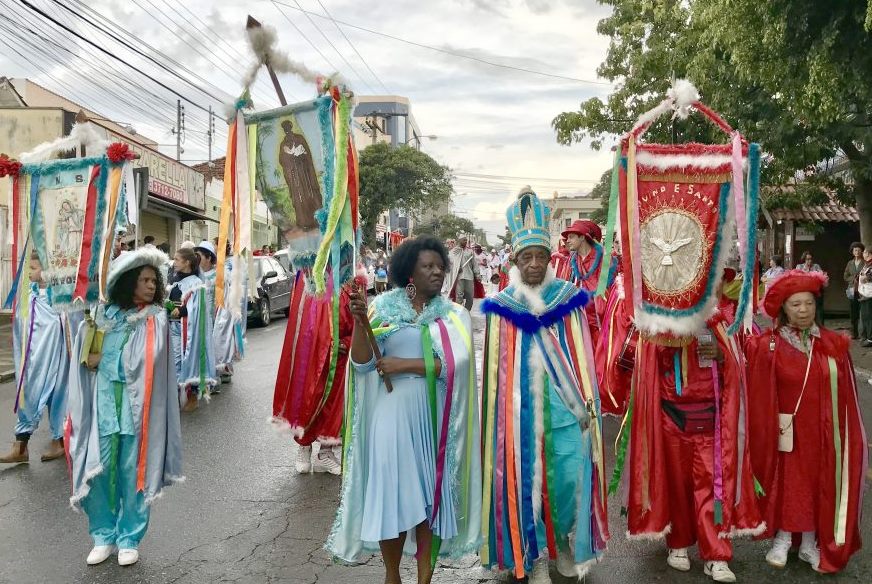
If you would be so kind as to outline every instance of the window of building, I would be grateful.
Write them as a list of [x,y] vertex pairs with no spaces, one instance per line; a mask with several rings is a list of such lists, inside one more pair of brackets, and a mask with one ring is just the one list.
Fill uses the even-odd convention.
[[590,217],[590,213],[586,212],[579,212],[578,214],[578,218],[581,219],[587,219]]
[[572,219],[570,218],[566,218],[565,221],[565,228],[569,228],[571,225]]

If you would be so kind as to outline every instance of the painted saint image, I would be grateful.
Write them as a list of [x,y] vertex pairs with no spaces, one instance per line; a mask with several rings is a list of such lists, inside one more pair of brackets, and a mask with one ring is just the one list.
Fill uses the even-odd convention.
[[68,251],[72,249],[78,250],[83,233],[84,223],[84,211],[76,207],[72,201],[68,200],[63,200],[58,210],[58,214],[56,227],[55,248],[64,251]]
[[289,190],[296,217],[296,222],[299,229],[306,230],[318,229],[318,224],[315,218],[316,211],[322,207],[322,200],[320,186],[309,146],[303,134],[295,131],[293,124],[290,120],[284,120],[281,125],[285,133],[284,138],[279,146],[279,163]]

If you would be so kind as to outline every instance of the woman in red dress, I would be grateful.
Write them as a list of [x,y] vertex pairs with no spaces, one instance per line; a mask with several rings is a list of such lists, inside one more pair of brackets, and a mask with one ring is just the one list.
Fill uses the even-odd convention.
[[761,509],[767,522],[766,537],[774,537],[772,547],[766,556],[767,562],[776,567],[785,567],[794,536],[800,541],[799,558],[818,572],[831,573],[842,570],[853,554],[861,548],[859,521],[862,504],[863,483],[867,470],[867,442],[859,408],[854,369],[850,358],[848,338],[815,324],[816,301],[827,281],[826,274],[792,270],[770,283],[761,308],[775,323],[774,328],[747,340],[747,360],[749,372],[751,455],[754,474],[762,488]]

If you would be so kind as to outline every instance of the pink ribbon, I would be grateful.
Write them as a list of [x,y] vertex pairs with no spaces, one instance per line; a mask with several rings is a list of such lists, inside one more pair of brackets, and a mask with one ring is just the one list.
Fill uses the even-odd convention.
[[498,417],[496,427],[496,450],[497,458],[495,466],[494,487],[495,503],[495,531],[497,543],[497,559],[500,566],[504,566],[504,554],[503,521],[505,506],[504,498],[505,444],[506,437],[505,400],[512,399],[510,382],[507,378],[507,365],[509,348],[507,344],[507,326],[504,319],[499,319],[499,345],[500,349],[496,405]]
[[721,444],[720,392],[719,368],[716,360],[713,360],[711,368],[713,385],[714,386],[715,408],[714,449],[714,493],[715,501],[719,501],[723,502],[723,464]]
[[435,524],[441,501],[441,490],[444,476],[445,454],[447,439],[449,432],[449,426],[454,387],[455,363],[450,339],[446,325],[441,318],[436,321],[439,328],[444,355],[446,371],[446,384],[447,388],[441,428],[439,438],[436,465],[436,478],[433,510],[430,524],[432,528]]

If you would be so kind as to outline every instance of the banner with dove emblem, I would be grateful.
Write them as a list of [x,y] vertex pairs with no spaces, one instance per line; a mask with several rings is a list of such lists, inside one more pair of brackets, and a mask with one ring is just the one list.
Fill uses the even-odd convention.
[[[630,131],[623,137],[615,153],[605,243],[606,255],[612,252],[613,239],[621,245],[626,309],[640,333],[651,336],[663,334],[682,337],[695,334],[716,313],[724,267],[736,242],[738,248],[742,281],[735,316],[727,331],[732,335],[741,328],[750,332],[753,323],[756,270],[756,225],[759,203],[760,145],[750,142],[701,101],[697,90],[688,80],[678,79],[660,103],[640,116]],[[652,123],[667,113],[684,120],[692,111],[698,111],[730,138],[725,144],[666,144],[646,143],[642,138]],[[607,283],[605,274],[600,276],[599,291],[604,290]]]

